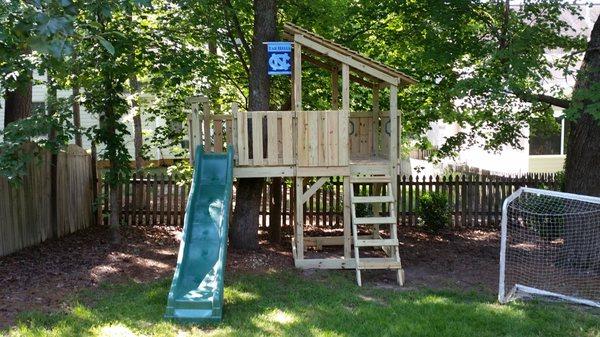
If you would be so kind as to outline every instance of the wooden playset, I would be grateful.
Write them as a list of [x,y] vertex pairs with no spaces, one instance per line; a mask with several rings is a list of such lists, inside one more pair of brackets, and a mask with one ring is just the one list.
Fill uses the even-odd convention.
[[[230,115],[211,114],[209,100],[201,97],[190,98],[191,112],[189,116],[190,154],[200,144],[209,152],[224,152],[226,144],[234,147],[234,178],[263,177],[296,177],[295,214],[292,247],[296,268],[356,269],[357,284],[361,285],[361,269],[391,269],[396,271],[398,283],[402,284],[404,279],[398,248],[396,206],[396,184],[399,162],[400,116],[397,106],[398,88],[415,83],[414,79],[400,72],[292,24],[284,24],[284,38],[293,42],[292,111],[242,111],[234,104]],[[343,177],[344,219],[343,236],[309,237],[304,234],[303,204],[333,176]],[[330,72],[332,93],[331,111],[305,111],[302,102],[302,67],[304,61]],[[350,111],[350,81],[372,90],[372,112]],[[314,258],[306,256],[307,249],[331,245],[343,245],[343,257]],[[362,257],[359,250],[365,247],[381,247],[386,256]],[[380,111],[379,99],[381,90],[389,90],[389,111]],[[356,195],[354,184],[372,184],[374,193]],[[316,182],[305,191],[301,180],[306,177],[316,177]],[[360,205],[371,204],[372,213],[365,216],[356,210]],[[359,235],[359,230],[369,229],[369,235]]]

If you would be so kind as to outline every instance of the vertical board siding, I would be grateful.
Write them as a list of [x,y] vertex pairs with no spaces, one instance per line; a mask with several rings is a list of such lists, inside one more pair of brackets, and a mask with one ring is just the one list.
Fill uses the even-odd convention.
[[[43,149],[38,158],[26,166],[26,175],[19,186],[12,186],[7,179],[0,177],[0,257],[17,251],[23,248],[38,244],[52,237],[53,233],[50,220],[51,212],[50,191],[51,187],[50,174],[50,164],[51,154]],[[75,145],[69,145],[65,151],[60,152],[57,156],[57,224],[56,232],[59,237],[69,234],[92,225],[94,219],[93,212],[94,197],[92,193],[92,185],[95,181],[92,176],[92,163],[91,156],[83,149]],[[39,151],[33,144],[26,144],[23,149],[30,152]]]

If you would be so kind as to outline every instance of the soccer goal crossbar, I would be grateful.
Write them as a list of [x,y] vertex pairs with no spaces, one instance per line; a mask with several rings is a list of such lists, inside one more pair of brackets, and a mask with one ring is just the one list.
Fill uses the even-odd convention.
[[501,304],[523,296],[542,296],[600,308],[600,198],[560,192],[522,187],[506,198],[502,206],[499,289],[498,299]]

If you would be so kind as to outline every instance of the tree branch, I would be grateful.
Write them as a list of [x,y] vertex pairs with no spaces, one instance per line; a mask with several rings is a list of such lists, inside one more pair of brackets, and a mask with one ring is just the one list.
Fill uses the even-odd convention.
[[536,94],[525,92],[513,92],[513,94],[522,100],[532,103],[536,103],[539,102],[544,103],[565,109],[569,108],[571,101],[569,100],[543,94]]
[[229,24],[228,25],[227,23],[226,28],[227,35],[231,41],[234,51],[243,67],[248,77],[250,76],[250,73],[249,66],[246,59],[243,54],[239,48],[231,31]]
[[237,34],[237,36],[240,40],[243,47],[246,53],[247,57],[250,57],[251,53],[251,49],[249,45],[241,28],[241,25],[237,16],[236,12],[235,12],[230,0],[223,0],[224,6],[229,9],[229,13],[232,14],[231,19],[232,21]]

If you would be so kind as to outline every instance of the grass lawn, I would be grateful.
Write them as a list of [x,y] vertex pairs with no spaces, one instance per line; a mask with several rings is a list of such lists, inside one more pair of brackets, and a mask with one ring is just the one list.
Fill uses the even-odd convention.
[[506,306],[496,305],[495,296],[470,293],[417,290],[405,291],[377,288],[368,284],[359,289],[354,283],[353,272],[323,271],[305,277],[295,270],[268,274],[255,274],[227,275],[226,300],[224,320],[221,324],[210,326],[179,325],[162,319],[170,283],[168,279],[149,284],[106,285],[95,292],[87,291],[76,296],[71,307],[60,314],[25,313],[16,327],[4,332],[10,336],[274,336],[527,336],[600,336],[600,313],[564,305],[539,302],[515,303]]

